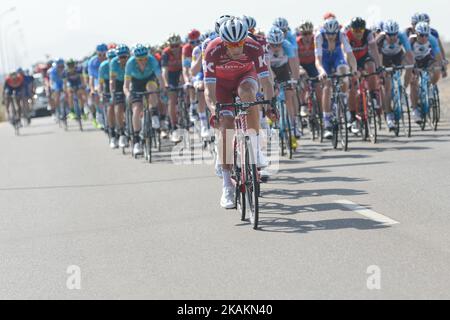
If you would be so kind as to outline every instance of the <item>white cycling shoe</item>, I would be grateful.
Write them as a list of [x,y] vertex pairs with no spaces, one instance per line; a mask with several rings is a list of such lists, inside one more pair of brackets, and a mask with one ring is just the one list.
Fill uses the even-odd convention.
[[126,137],[127,136],[120,136],[119,141],[119,148],[124,148],[128,147],[128,141]]
[[235,207],[235,190],[233,187],[223,188],[223,194],[221,200],[221,207],[225,209],[234,209]]
[[114,150],[115,149],[119,148],[118,140],[116,138],[112,138],[110,142],[110,148]]
[[161,127],[159,116],[152,116],[152,128],[156,130],[159,130]]
[[171,141],[174,143],[179,143],[183,140],[182,139],[179,134],[178,131],[179,130],[176,130],[172,132],[171,137]]
[[143,153],[142,147],[140,143],[136,143],[134,146],[133,150],[133,154],[136,155],[142,155]]
[[201,136],[203,139],[207,139],[211,137],[210,130],[205,126],[204,125],[201,129]]

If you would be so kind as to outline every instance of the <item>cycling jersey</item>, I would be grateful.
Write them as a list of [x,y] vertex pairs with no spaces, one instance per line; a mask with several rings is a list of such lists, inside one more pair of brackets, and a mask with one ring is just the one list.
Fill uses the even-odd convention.
[[264,52],[268,58],[269,52],[269,45],[265,37],[260,35],[255,35],[251,33],[249,33],[249,37],[259,43],[263,48]]
[[64,83],[65,72],[58,72],[58,68],[51,68],[49,71],[49,77],[51,85],[51,89],[54,91],[60,92],[63,91]]
[[296,51],[298,50],[298,46],[296,36],[293,32],[289,30],[286,35],[286,39],[292,46]]
[[[202,46],[200,45],[195,48],[194,49],[192,53],[192,63],[194,63],[202,59]],[[202,62],[201,70],[195,75],[193,80],[197,83],[203,81],[204,77],[203,68],[203,64]]]
[[218,79],[233,81],[249,71],[255,71],[259,78],[265,78],[270,76],[263,49],[260,44],[250,38],[245,39],[244,50],[242,56],[236,60],[231,59],[227,53],[227,49],[222,39],[218,38],[209,43],[205,53],[205,83],[216,83]]
[[358,60],[360,60],[366,57],[369,53],[369,45],[375,44],[375,40],[372,32],[366,29],[361,40],[358,40],[351,29],[350,28],[347,32],[347,36],[349,40],[351,46],[353,50],[354,57]]
[[403,51],[410,52],[412,51],[411,45],[406,34],[404,33],[399,33],[397,39],[393,44],[389,42],[385,33],[381,33],[377,38],[376,41],[379,47],[379,49],[384,56],[393,56],[397,55]]
[[416,61],[424,60],[426,58],[430,56],[433,58],[440,54],[441,52],[438,41],[434,36],[430,36],[425,44],[421,44],[418,40],[416,35],[412,35],[410,39],[412,50],[414,54]]
[[289,59],[293,59],[296,55],[296,51],[292,46],[289,41],[285,40],[282,44],[282,48],[279,52],[275,52],[271,49],[269,47],[269,59],[271,67],[278,68],[279,68],[289,63]]
[[98,86],[99,82],[99,69],[102,62],[98,57],[96,54],[95,56],[90,59],[88,63],[88,74],[89,76],[94,78],[94,83],[96,87]]
[[168,68],[169,73],[170,72],[178,72],[182,70],[182,50],[173,50],[172,48],[168,47],[164,49],[162,57],[161,66],[164,67]]
[[99,70],[99,82],[102,84],[104,84],[104,92],[107,94],[111,93],[110,92],[110,87],[109,83],[110,75],[110,62],[109,60],[105,60],[105,61],[101,63]]
[[[322,61],[322,65],[326,73],[329,75],[333,73],[341,66],[347,65],[344,53],[353,53],[353,50],[350,44],[346,35],[341,32],[339,32],[336,38],[335,48],[331,51],[330,46],[325,34],[325,30],[322,29],[316,37],[315,44],[316,42],[316,48],[315,50],[316,56],[321,57]],[[344,47],[344,52],[343,52],[342,48],[342,44]]]
[[67,70],[65,74],[65,79],[67,82],[68,86],[74,89],[79,89],[82,85],[82,78],[81,80],[82,74],[82,69],[80,68],[75,68],[72,70]]
[[300,64],[305,65],[314,64],[315,62],[315,48],[314,39],[309,45],[305,45],[303,41],[303,37],[299,36],[297,39],[298,51],[299,58],[300,60]]
[[183,59],[182,64],[183,62],[183,67],[188,68],[192,67],[191,66],[192,60],[192,55],[194,48],[189,42],[188,44],[184,45],[182,49],[182,55]]
[[110,78],[115,77],[116,81],[123,82],[124,82],[125,78],[125,65],[123,68],[121,65],[119,57],[116,57],[112,59],[110,63]]
[[17,75],[16,78],[13,78],[9,76],[5,79],[5,88],[16,90],[22,88],[22,87],[24,84],[25,80],[23,75]]
[[[132,92],[145,92],[148,83],[152,82],[156,83],[156,76],[161,76],[161,70],[158,62],[153,55],[149,55],[147,63],[143,71],[139,67],[136,57],[131,57],[128,61],[125,68],[125,80],[131,80],[132,84]],[[142,97],[139,98],[142,100]]]
[[125,68],[125,79],[131,80],[133,79],[142,80],[147,78],[153,75],[160,76],[161,72],[158,61],[154,58],[153,54],[148,56],[148,61],[143,71],[140,69],[135,56],[131,57],[128,61]]

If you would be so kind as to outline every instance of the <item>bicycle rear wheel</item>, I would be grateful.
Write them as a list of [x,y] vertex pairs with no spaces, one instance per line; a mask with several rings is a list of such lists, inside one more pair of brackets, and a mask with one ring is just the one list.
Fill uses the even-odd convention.
[[238,151],[238,143],[236,138],[234,141],[234,169],[235,191],[235,204],[236,208],[241,215],[241,221],[246,221],[246,201],[245,184],[243,187],[242,174],[242,165],[240,168],[238,164],[242,162],[240,158],[240,155]]
[[433,86],[433,102],[430,107],[431,115],[430,113],[431,119],[432,129],[437,132],[440,119],[440,104],[439,91],[437,87],[438,86]]

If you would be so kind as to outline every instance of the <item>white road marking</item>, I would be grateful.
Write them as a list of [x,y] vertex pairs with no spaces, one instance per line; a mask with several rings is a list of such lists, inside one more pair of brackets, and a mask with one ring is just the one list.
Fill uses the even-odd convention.
[[371,210],[361,206],[357,204],[347,200],[338,200],[340,201],[335,201],[335,203],[339,204],[352,211],[370,219],[371,220],[381,223],[388,226],[391,225],[395,225],[400,223],[388,217]]

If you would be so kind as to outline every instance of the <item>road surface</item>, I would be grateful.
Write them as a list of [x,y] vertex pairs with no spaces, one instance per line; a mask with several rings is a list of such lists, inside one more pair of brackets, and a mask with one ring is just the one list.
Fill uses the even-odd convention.
[[104,134],[90,129],[80,134],[73,123],[69,132],[62,131],[48,118],[34,120],[32,127],[23,129],[21,137],[15,137],[9,124],[0,124],[0,277],[0,298],[8,299],[407,299],[450,298],[450,125],[448,121],[436,132],[415,130],[411,139],[393,137],[384,133],[378,146],[352,139],[349,153],[332,150],[330,146],[304,141],[300,152],[293,161],[282,160],[280,171],[263,188],[261,231],[253,231],[249,225],[241,222],[236,211],[224,211],[219,206],[221,183],[210,165],[173,165],[167,152],[159,156],[156,164],[150,165],[108,149]]

